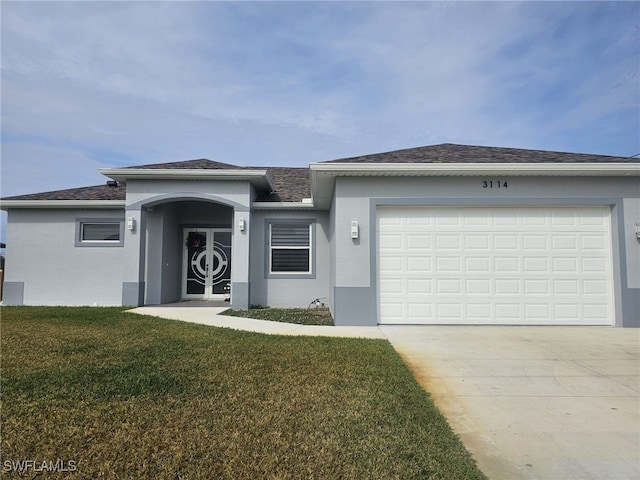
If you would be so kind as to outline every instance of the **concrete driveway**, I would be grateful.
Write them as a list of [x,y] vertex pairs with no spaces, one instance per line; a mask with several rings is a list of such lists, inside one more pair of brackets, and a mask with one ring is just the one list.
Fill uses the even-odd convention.
[[598,327],[380,326],[380,329],[398,351],[477,460],[482,470],[490,479],[539,479],[543,480],[586,479],[606,479],[627,480],[640,478],[640,330]]

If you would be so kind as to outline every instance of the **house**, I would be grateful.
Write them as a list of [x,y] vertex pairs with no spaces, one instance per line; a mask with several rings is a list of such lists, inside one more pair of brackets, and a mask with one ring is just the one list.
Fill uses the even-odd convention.
[[109,179],[104,185],[4,198],[0,207],[8,212],[7,249],[4,303],[12,305],[155,305],[185,300],[222,299],[229,284],[232,308],[243,309],[252,305],[307,306],[317,297],[330,306],[337,325],[416,324],[504,324],[640,326],[640,162],[635,158],[447,144],[442,144],[311,164],[308,168],[242,167],[204,159],[99,170]]

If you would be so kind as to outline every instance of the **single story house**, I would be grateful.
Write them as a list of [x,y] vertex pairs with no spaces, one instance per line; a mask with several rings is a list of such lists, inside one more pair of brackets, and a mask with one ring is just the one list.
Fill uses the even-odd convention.
[[640,161],[636,158],[447,144],[442,144],[310,164],[309,168],[237,166],[204,159],[99,170],[109,180],[103,185],[3,198],[0,207],[8,212],[4,305],[154,305],[186,300],[222,299],[229,294],[232,308],[245,309],[252,305],[307,306],[316,299],[328,304],[338,325],[415,324],[599,325],[640,327]]

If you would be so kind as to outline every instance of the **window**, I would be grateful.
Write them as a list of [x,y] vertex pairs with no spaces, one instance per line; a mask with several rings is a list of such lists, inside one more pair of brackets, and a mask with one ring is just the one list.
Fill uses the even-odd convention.
[[120,238],[120,227],[119,223],[83,223],[81,229],[82,232],[81,237],[81,241],[85,242],[94,241],[112,241],[119,242]]
[[312,250],[311,239],[312,225],[308,222],[274,222],[269,224],[269,273],[281,273],[308,274],[312,273],[312,267],[311,254]]
[[114,219],[76,219],[76,246],[123,246],[124,220]]

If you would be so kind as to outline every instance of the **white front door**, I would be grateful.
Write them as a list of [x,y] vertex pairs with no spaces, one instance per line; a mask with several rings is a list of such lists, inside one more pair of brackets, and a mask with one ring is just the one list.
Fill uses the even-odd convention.
[[224,287],[231,282],[231,229],[193,228],[186,228],[183,232],[183,272],[182,299],[224,299]]

